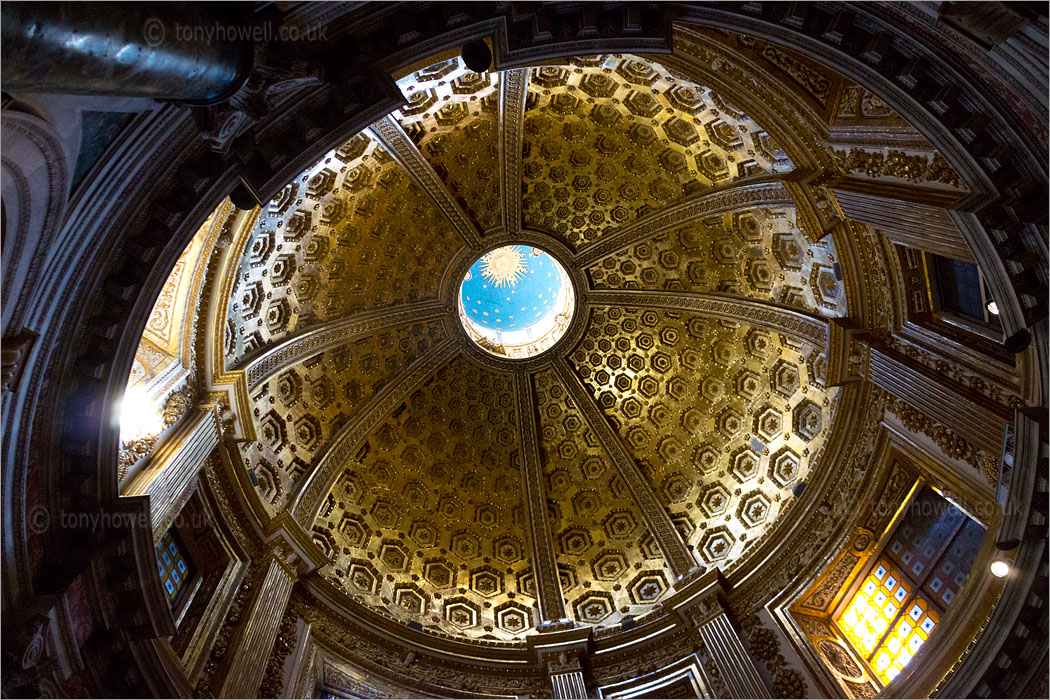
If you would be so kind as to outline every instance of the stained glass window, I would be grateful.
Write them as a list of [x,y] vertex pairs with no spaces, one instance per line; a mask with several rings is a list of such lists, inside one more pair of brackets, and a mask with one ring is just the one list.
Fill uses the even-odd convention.
[[964,583],[984,534],[984,528],[930,488],[924,488],[913,500],[865,578],[835,619],[839,629],[880,680],[887,685],[895,678],[919,650],[940,621],[940,616]]
[[885,559],[880,559],[850,602],[838,620],[840,627],[854,647],[865,656],[869,657],[892,624],[905,601],[913,589],[900,572]]
[[173,531],[169,531],[156,546],[158,569],[162,585],[169,598],[169,602],[174,603],[177,596],[191,577],[193,572],[192,565],[185,553],[181,542]]

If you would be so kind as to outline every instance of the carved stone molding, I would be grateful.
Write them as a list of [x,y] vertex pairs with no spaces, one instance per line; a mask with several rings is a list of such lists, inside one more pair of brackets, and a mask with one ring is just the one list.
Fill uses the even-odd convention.
[[522,451],[522,472],[527,508],[534,574],[541,615],[544,622],[556,622],[566,618],[565,604],[560,582],[547,514],[547,507],[535,420],[535,402],[530,376],[523,370],[515,373],[515,388],[519,426],[519,439]]
[[827,322],[807,313],[766,303],[714,294],[703,295],[671,292],[615,291],[592,291],[587,298],[594,305],[652,308],[687,311],[727,320],[748,320],[756,326],[797,338],[820,348],[827,347],[829,332]]
[[340,472],[346,460],[359,448],[360,444],[377,425],[404,401],[413,390],[436,370],[454,357],[460,351],[453,342],[447,341],[439,345],[409,368],[362,409],[354,422],[347,425],[332,441],[326,452],[303,483],[290,508],[299,523],[308,525],[319,507],[320,501]]
[[599,239],[596,243],[583,247],[575,257],[573,261],[583,269],[605,257],[638,242],[645,240],[660,232],[684,223],[725,212],[747,207],[792,204],[794,199],[777,179],[763,178],[760,182],[733,183],[684,202],[661,209],[652,215]]
[[445,313],[444,305],[437,302],[428,302],[368,312],[323,325],[289,338],[248,362],[244,369],[249,391],[253,390],[277,373],[327,349],[341,345],[358,336],[375,333],[384,329],[442,317]]
[[3,392],[15,391],[21,378],[22,372],[37,336],[27,332],[23,332],[12,338],[4,338],[3,347],[0,351],[0,377],[2,377],[2,388]]
[[398,123],[391,116],[386,116],[372,124],[371,129],[384,148],[398,161],[420,186],[425,190],[471,248],[477,248],[480,244],[480,236],[460,206],[430,165]]
[[521,198],[523,122],[529,75],[529,68],[504,71],[501,75],[500,90],[500,134],[501,178],[504,230],[513,233],[517,232],[521,226]]
[[564,359],[557,359],[551,364],[568,391],[573,402],[577,405],[591,429],[595,434],[626,484],[641,511],[652,534],[656,540],[673,574],[677,577],[683,577],[698,567],[666,511],[657,499],[617,435],[610,426],[595,401],[577,375]]

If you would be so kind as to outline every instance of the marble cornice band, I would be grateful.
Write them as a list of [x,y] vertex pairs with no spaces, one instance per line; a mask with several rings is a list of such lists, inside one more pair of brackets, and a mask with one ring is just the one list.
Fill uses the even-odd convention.
[[598,407],[594,399],[576,373],[562,357],[552,361],[552,366],[564,385],[571,399],[579,408],[590,428],[595,434],[631,493],[675,577],[681,579],[697,567],[696,562],[670,518],[619,438]]
[[826,347],[831,333],[827,321],[810,313],[776,305],[771,302],[764,302],[718,294],[702,294],[678,292],[629,290],[625,291],[593,291],[588,294],[588,302],[593,305],[652,308],[691,312],[715,318],[734,321],[747,320],[757,327],[792,336],[820,348]]
[[436,172],[395,119],[388,115],[371,124],[371,130],[375,137],[397,162],[402,165],[412,178],[431,198],[468,245],[472,248],[480,247],[480,237],[476,229]]
[[442,317],[447,311],[442,302],[423,302],[367,312],[325,324],[288,338],[249,361],[244,368],[248,389],[252,391],[277,373],[323,351],[342,345],[358,336],[373,334],[389,328],[410,324]]

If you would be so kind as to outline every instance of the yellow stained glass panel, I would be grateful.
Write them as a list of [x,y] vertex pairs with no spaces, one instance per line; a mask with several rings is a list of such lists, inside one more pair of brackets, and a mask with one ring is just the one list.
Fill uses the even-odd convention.
[[880,679],[887,684],[895,678],[913,657],[939,622],[939,617],[937,613],[922,596],[916,596],[907,606],[885,641],[879,647],[872,659],[872,665]]
[[837,620],[842,631],[857,651],[868,658],[892,624],[903,603],[911,592],[911,584],[906,581],[899,570],[890,564],[888,560],[880,558],[852,599]]

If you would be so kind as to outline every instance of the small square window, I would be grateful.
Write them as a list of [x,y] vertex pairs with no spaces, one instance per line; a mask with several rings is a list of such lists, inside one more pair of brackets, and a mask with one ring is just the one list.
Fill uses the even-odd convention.
[[182,546],[175,533],[169,530],[157,545],[156,549],[158,565],[158,571],[171,604],[174,605],[178,595],[192,575],[193,571],[192,564],[184,554]]

